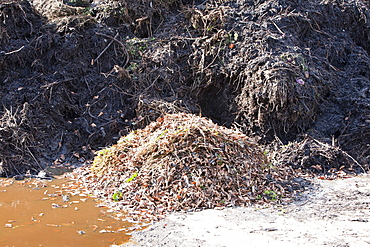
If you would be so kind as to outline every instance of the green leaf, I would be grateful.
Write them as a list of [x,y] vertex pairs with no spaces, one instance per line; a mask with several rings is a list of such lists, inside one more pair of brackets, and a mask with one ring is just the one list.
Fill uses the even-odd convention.
[[262,193],[269,197],[270,200],[274,201],[278,199],[278,196],[275,191],[267,190],[266,190]]
[[126,182],[130,182],[138,176],[138,173],[134,173],[131,177],[126,180]]
[[112,196],[112,198],[114,201],[118,201],[122,199],[123,198],[123,194],[121,190],[116,191]]
[[156,142],[170,130],[166,129],[165,131],[158,136],[155,140]]

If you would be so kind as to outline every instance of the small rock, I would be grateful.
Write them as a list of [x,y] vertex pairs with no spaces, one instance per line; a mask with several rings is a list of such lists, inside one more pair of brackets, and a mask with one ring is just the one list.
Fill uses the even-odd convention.
[[45,170],[41,170],[36,176],[37,178],[44,179],[53,179],[53,177],[51,177],[49,173]]
[[24,176],[20,175],[15,175],[13,178],[16,180],[23,180],[24,178]]
[[51,206],[53,207],[51,208],[58,208],[62,207],[58,204],[54,203],[53,202]]
[[100,230],[99,233],[114,233],[114,231],[110,230],[102,229],[104,230]]
[[64,202],[68,202],[70,200],[68,195],[62,195],[62,201]]

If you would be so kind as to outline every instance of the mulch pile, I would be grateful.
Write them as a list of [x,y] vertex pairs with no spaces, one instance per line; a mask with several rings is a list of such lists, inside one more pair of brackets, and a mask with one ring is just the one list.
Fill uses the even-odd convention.
[[[80,177],[92,191],[106,199],[109,205],[127,210],[135,217],[158,217],[166,212],[249,204],[255,202],[286,201],[302,188],[293,178],[307,173],[331,178],[369,171],[370,157],[370,13],[368,1],[359,0],[327,1],[275,0],[243,1],[147,1],[125,0],[110,1],[16,0],[0,2],[0,176],[35,175],[45,169],[72,168],[93,160],[95,151],[121,141],[116,145],[99,151],[91,167],[79,168]],[[240,132],[221,127],[195,115],[201,114],[219,125],[238,128]],[[264,148],[266,156],[246,135],[252,137]]]
[[93,164],[76,170],[81,175],[81,179],[91,191],[107,200],[110,206],[127,211],[132,219],[137,220],[162,218],[167,212],[176,211],[195,211],[200,209],[233,206],[245,206],[255,202],[279,201],[292,192],[288,185],[293,174],[289,168],[279,169],[270,165],[265,155],[258,146],[245,135],[240,132],[222,127],[207,119],[190,114],[169,114],[141,130],[137,130],[120,139],[117,144],[97,152]]

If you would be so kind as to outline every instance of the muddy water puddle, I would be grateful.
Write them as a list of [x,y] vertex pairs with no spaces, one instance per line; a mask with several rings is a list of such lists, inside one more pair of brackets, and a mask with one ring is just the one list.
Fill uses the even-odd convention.
[[97,207],[98,203],[97,199],[88,194],[76,181],[60,177],[58,179],[52,180],[28,179],[21,181],[16,181],[13,179],[0,179],[0,246],[46,246],[50,247],[67,246],[109,246],[115,244],[121,244],[128,241],[129,237],[128,233],[133,229],[133,225],[127,221],[121,220],[125,217],[121,213],[111,212],[105,208]]

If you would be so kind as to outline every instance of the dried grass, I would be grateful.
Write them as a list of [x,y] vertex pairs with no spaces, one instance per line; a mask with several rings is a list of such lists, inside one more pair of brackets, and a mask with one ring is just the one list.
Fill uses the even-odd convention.
[[[20,174],[24,173],[28,170],[36,170],[41,168],[38,163],[32,151],[34,139],[32,135],[29,131],[28,120],[28,110],[29,106],[26,102],[21,108],[13,109],[12,108],[8,109],[4,107],[3,113],[0,117],[0,175],[8,177],[16,174]],[[34,160],[37,165],[31,165],[29,160]]]

